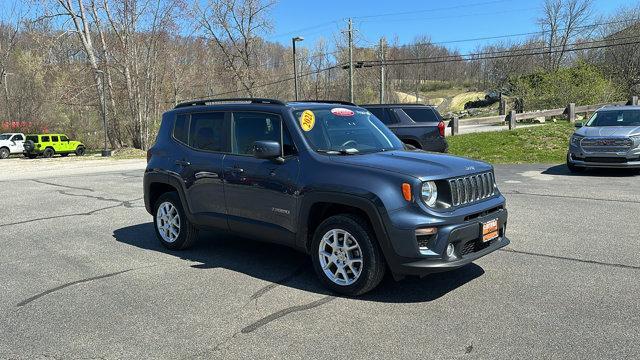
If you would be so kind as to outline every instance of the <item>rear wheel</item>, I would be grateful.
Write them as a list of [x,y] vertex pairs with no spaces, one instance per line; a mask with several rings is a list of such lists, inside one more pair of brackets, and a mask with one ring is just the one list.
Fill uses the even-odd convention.
[[330,217],[318,226],[315,232],[312,247],[312,261],[317,275],[325,286],[338,293],[354,296],[363,294],[375,288],[383,278],[386,268],[382,253],[375,241],[374,233],[363,218],[349,214],[343,214]]
[[81,146],[78,146],[75,152],[76,155],[79,156],[83,156],[85,153],[85,147]]
[[9,157],[10,153],[9,149],[5,148],[0,148],[0,159],[5,159]]
[[164,247],[174,250],[180,250],[185,249],[192,245],[197,238],[198,234],[198,229],[188,220],[182,207],[180,199],[177,193],[173,192],[169,192],[160,196],[155,205],[154,220],[156,236]]
[[46,148],[43,153],[43,157],[48,158],[52,158],[55,153],[53,149],[49,148]]

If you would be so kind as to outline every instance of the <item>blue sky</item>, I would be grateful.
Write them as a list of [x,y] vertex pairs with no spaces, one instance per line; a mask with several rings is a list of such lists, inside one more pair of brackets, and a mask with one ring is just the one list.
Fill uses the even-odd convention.
[[[271,12],[276,25],[268,39],[289,45],[293,36],[304,36],[306,41],[299,46],[312,46],[318,38],[324,37],[331,45],[341,29],[347,28],[345,18],[354,17],[354,26],[358,31],[355,42],[359,46],[371,46],[376,44],[382,35],[389,40],[397,39],[400,44],[412,41],[416,36],[423,35],[430,36],[433,42],[446,42],[455,40],[497,36],[538,31],[536,23],[543,0],[460,0],[456,1],[412,0],[401,1],[377,0],[358,1],[336,0],[311,1],[291,0],[279,0]],[[607,16],[621,7],[637,4],[637,0],[596,0],[594,4],[595,16]],[[442,44],[465,53],[474,50],[476,46],[497,41],[495,40],[483,40]],[[513,37],[505,40],[517,41],[523,38]],[[382,14],[398,14],[396,15],[376,16]]]

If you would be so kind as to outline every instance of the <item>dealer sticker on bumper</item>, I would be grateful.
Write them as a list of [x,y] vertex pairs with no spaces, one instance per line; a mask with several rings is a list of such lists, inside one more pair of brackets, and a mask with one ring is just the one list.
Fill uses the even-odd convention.
[[485,242],[489,241],[498,237],[499,233],[498,223],[497,219],[494,219],[487,222],[482,223],[482,241]]

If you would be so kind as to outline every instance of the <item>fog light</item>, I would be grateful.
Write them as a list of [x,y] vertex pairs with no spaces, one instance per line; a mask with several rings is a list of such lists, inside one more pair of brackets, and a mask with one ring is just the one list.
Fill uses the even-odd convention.
[[450,258],[454,256],[454,245],[450,243],[447,245],[446,252],[446,256]]

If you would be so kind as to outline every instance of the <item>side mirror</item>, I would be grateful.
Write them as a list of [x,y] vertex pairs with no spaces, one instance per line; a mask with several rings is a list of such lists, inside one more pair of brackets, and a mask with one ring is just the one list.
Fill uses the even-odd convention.
[[584,126],[583,122],[576,122],[575,125],[576,128],[580,128]]
[[256,141],[253,145],[253,152],[255,157],[259,159],[269,159],[273,160],[282,159],[281,157],[282,151],[281,146],[278,142],[274,141]]

